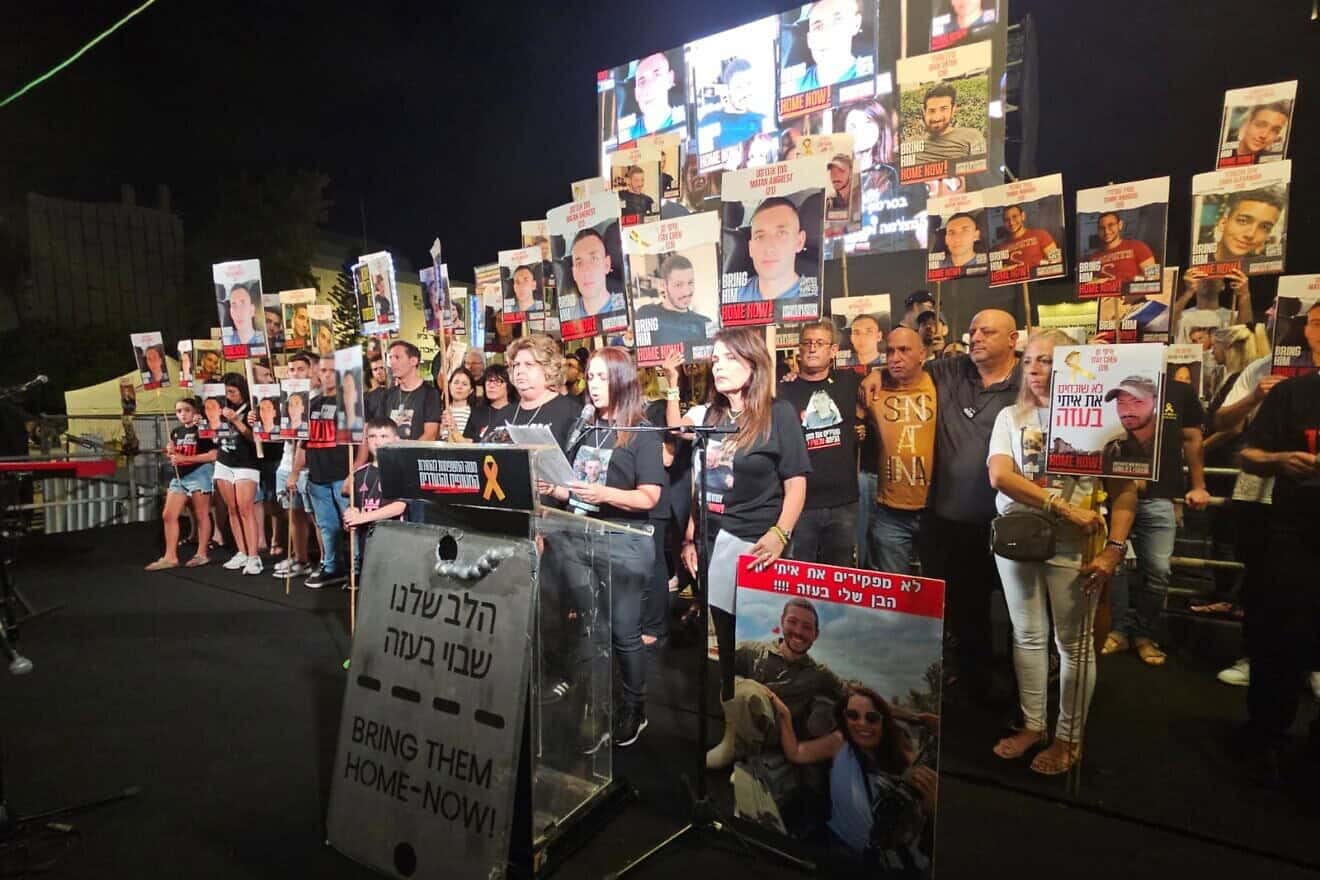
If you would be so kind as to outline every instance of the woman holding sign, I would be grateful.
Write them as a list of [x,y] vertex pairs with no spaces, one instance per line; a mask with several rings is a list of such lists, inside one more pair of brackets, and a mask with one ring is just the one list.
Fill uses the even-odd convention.
[[581,481],[551,488],[551,494],[574,512],[619,523],[636,531],[609,533],[609,557],[604,559],[590,542],[577,541],[575,533],[562,536],[570,540],[548,543],[548,557],[558,563],[557,572],[577,596],[573,603],[580,614],[596,607],[595,597],[580,592],[594,584],[608,583],[613,651],[619,665],[624,705],[616,715],[612,740],[619,748],[633,744],[647,724],[644,711],[646,673],[641,628],[642,595],[656,561],[652,536],[643,532],[652,509],[658,504],[666,478],[658,433],[647,431],[618,431],[645,424],[638,374],[627,350],[610,346],[595,353],[588,364],[587,389],[596,416],[584,423],[582,431],[568,451],[576,473],[588,475]]
[[219,452],[214,471],[214,484],[224,503],[237,551],[222,567],[231,570],[242,570],[245,575],[260,575],[263,567],[258,548],[261,532],[255,501],[258,486],[261,478],[252,429],[246,422],[249,394],[247,381],[242,374],[230,372],[224,375],[225,397],[220,413],[222,421],[216,433]]
[[1087,562],[1082,557],[1091,537],[1104,529],[1103,511],[1096,509],[1094,478],[1045,474],[1054,346],[1072,343],[1061,331],[1049,330],[1034,336],[1028,343],[1021,362],[1023,379],[1017,403],[999,412],[991,435],[988,464],[991,485],[998,491],[996,506],[1000,516],[1041,511],[1054,522],[1055,555],[1042,561],[1023,561],[995,553],[1013,628],[1013,656],[1024,720],[1023,729],[997,742],[993,753],[1011,761],[1050,741],[1046,727],[1049,671],[1048,642],[1052,618],[1060,661],[1060,705],[1054,742],[1037,755],[1030,766],[1037,774],[1063,775],[1080,759],[1085,719],[1095,684],[1095,650],[1092,625],[1100,594],[1125,556],[1125,544],[1134,522],[1137,505],[1137,484],[1131,480],[1108,480],[1112,515],[1105,547]]
[[[705,480],[708,532],[706,536],[708,600],[719,645],[722,701],[726,719],[723,739],[707,756],[707,767],[723,768],[733,761],[735,733],[730,717],[734,696],[735,605],[738,556],[745,553],[757,558],[753,564],[761,571],[783,555],[804,505],[809,464],[801,422],[792,404],[774,397],[775,367],[761,328],[733,328],[721,331],[714,338],[711,371],[716,393],[704,417],[704,425],[735,430],[731,433],[714,435],[707,447],[704,473],[694,473],[694,479]],[[697,576],[696,522],[700,512],[693,510],[682,549],[683,563]]]

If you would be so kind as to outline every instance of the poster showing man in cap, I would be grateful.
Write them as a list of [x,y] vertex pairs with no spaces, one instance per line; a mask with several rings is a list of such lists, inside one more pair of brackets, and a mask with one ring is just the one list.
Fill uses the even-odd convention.
[[1165,347],[1157,342],[1120,345],[1057,346],[1054,353],[1047,472],[1148,480],[1158,480]]

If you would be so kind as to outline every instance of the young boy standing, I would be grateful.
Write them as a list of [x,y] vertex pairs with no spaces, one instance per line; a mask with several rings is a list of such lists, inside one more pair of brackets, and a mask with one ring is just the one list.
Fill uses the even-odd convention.
[[[358,541],[358,566],[362,565],[362,556],[365,540],[375,522],[391,519],[404,520],[407,510],[407,502],[400,500],[387,500],[383,498],[377,454],[380,447],[395,442],[399,439],[399,427],[389,418],[371,418],[365,424],[365,442],[370,462],[358,468],[354,474],[354,505],[347,508],[343,514],[343,523],[353,534],[353,539]],[[359,534],[358,527],[366,527]]]

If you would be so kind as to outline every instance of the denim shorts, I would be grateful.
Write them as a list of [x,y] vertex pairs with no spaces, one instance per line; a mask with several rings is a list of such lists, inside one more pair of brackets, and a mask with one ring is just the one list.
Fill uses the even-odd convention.
[[[293,509],[311,512],[312,508],[311,499],[307,488],[308,472],[305,467],[299,474],[296,489],[292,496]],[[286,486],[291,469],[282,467],[277,470],[275,477],[276,496],[284,509],[289,509],[291,498]]]
[[168,492],[190,495],[196,492],[211,493],[213,489],[214,462],[206,462],[184,476],[171,478],[168,488]]

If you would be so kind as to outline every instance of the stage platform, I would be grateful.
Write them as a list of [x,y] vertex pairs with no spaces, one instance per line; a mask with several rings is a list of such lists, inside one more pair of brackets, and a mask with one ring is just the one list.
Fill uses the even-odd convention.
[[[146,574],[141,566],[159,555],[159,526],[140,525],[29,540],[15,570],[19,586],[38,607],[67,602],[66,607],[25,627],[20,648],[37,666],[26,678],[0,673],[0,736],[6,757],[5,793],[12,809],[25,814],[139,785],[141,795],[73,817],[80,836],[48,876],[68,878],[366,878],[376,876],[325,846],[323,822],[348,653],[347,595],[337,590],[310,591],[295,583],[291,595],[271,576],[247,577],[210,567]],[[1046,780],[990,755],[998,720],[986,711],[951,707],[945,712],[936,876],[1199,877],[1320,877],[1319,779],[1298,776],[1284,793],[1248,784],[1223,748],[1226,734],[1241,717],[1245,692],[1213,681],[1219,658],[1188,650],[1176,652],[1163,669],[1145,668],[1131,655],[1102,659],[1081,792],[1071,799],[1062,780]],[[654,653],[647,729],[636,746],[617,752],[616,769],[640,795],[555,876],[598,879],[682,825],[685,801],[677,774],[690,772],[696,723],[691,655],[678,638]],[[804,875],[749,856],[735,847],[705,848],[693,839],[636,874],[638,878],[731,876],[792,877]],[[714,774],[711,786],[728,803],[727,775]],[[711,697],[712,734],[719,712]]]

